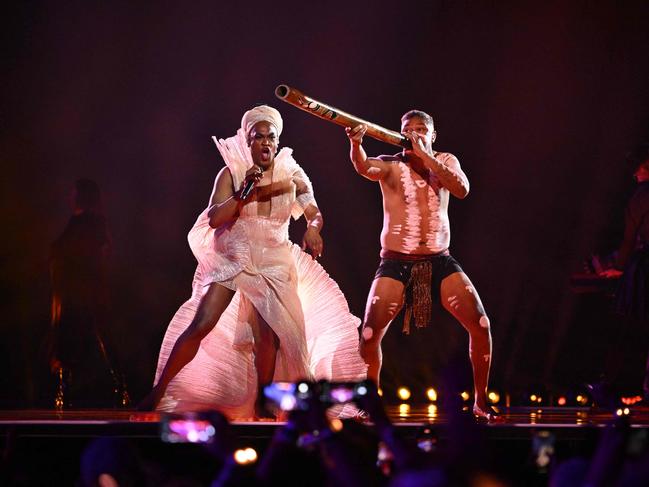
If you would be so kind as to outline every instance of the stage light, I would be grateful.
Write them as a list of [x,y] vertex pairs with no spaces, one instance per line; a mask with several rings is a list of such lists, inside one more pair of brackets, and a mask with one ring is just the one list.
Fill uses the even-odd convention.
[[377,390],[377,392],[378,396],[382,397],[383,396],[383,392],[382,388],[379,387]]
[[498,403],[500,400],[500,395],[498,392],[494,391],[490,391],[488,394],[488,400],[493,404],[498,404]]
[[630,413],[630,409],[627,407],[623,408],[621,408],[617,409],[616,414],[618,416],[628,416]]
[[584,406],[587,405],[589,401],[588,396],[587,396],[583,394],[578,394],[575,399],[578,405]]
[[407,400],[411,397],[411,393],[409,389],[405,387],[400,387],[397,392],[398,397],[402,400]]
[[410,405],[405,403],[399,405],[399,416],[402,417],[408,417],[408,416],[410,412]]
[[252,448],[249,447],[244,449],[239,449],[234,452],[234,459],[237,463],[241,465],[245,465],[250,464],[256,462],[258,456],[256,451]]
[[624,405],[628,405],[627,406],[636,404],[638,402],[642,401],[642,396],[638,395],[631,397],[621,397],[621,401]]
[[464,402],[469,401],[470,397],[471,397],[469,393],[470,392],[464,391],[460,394]]
[[531,394],[529,398],[531,403],[535,403],[538,404],[542,403],[542,397],[539,393],[539,395],[535,394]]
[[336,418],[334,418],[330,420],[330,429],[334,432],[338,432],[342,430],[343,428],[343,423],[340,419]]
[[438,397],[435,389],[431,387],[427,389],[426,394],[428,398],[431,402],[436,402]]
[[438,409],[436,405],[432,404],[430,405],[429,405],[427,410],[428,416],[431,419],[433,419],[437,417],[437,413]]
[[560,396],[557,400],[557,404],[560,406],[564,406],[567,404],[567,400],[565,396]]

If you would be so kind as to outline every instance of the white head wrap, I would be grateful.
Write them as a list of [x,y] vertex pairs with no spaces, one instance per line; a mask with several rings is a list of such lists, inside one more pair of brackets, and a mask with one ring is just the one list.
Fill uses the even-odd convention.
[[283,128],[283,121],[279,111],[272,107],[265,105],[260,105],[244,113],[241,122],[241,126],[246,136],[248,136],[253,126],[260,121],[265,121],[275,126],[278,138],[280,136]]

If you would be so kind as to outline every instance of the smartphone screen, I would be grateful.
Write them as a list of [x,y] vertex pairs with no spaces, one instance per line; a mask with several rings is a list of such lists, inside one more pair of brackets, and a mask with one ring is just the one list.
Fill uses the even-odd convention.
[[209,420],[195,417],[164,416],[161,422],[161,437],[162,441],[170,443],[210,443],[214,440],[215,428]]
[[291,383],[289,382],[275,382],[263,387],[263,393],[265,401],[284,411],[291,411],[297,409],[306,410],[308,406],[307,399],[312,395],[312,385],[306,382]]
[[323,382],[321,385],[321,392],[320,397],[321,401],[331,404],[342,404],[354,401],[356,399],[360,396],[366,395],[368,391],[365,383],[361,382],[356,383],[354,382]]

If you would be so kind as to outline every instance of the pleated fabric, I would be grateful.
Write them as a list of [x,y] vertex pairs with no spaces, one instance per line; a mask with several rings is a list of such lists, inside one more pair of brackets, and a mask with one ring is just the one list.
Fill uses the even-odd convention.
[[[298,217],[309,204],[316,204],[309,178],[294,160],[290,149],[282,149],[275,159],[272,180],[273,187],[284,188],[272,196],[270,217],[257,215],[257,202],[251,201],[244,206],[238,219],[229,227],[216,230],[210,228],[206,210],[202,212],[188,236],[190,246],[198,261],[190,299],[181,306],[169,324],[160,351],[155,381],[157,382],[177,338],[191,323],[201,298],[209,285],[215,282],[236,291],[234,298],[214,328],[202,342],[196,357],[180,371],[170,383],[158,407],[162,411],[182,411],[217,408],[232,420],[244,420],[252,417],[257,390],[252,327],[255,312],[265,320],[277,335],[280,341],[274,380],[293,381],[304,379],[323,379],[339,381],[357,381],[366,377],[366,367],[359,354],[358,327],[361,321],[351,314],[343,294],[319,263],[288,240],[288,226],[291,215]],[[232,174],[235,189],[241,185],[250,161],[244,160],[243,133],[217,144]]]

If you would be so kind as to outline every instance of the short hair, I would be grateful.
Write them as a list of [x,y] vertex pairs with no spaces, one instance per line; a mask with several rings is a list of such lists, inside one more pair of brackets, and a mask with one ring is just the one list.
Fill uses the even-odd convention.
[[401,118],[402,122],[409,120],[413,118],[419,118],[423,120],[426,125],[429,125],[434,128],[434,124],[433,117],[427,113],[423,111],[419,110],[410,110],[404,114]]

